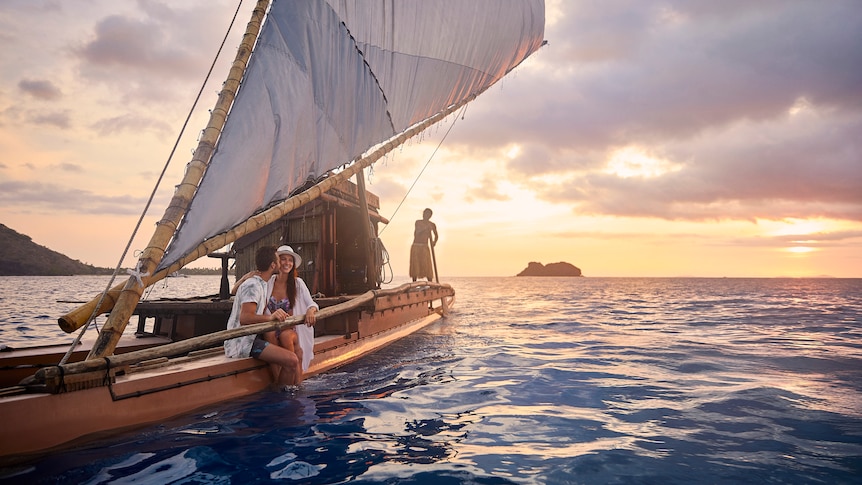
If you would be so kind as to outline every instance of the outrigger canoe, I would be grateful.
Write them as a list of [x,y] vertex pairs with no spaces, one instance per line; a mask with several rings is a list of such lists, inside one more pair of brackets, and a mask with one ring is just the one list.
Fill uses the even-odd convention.
[[[98,433],[149,423],[266,388],[271,382],[267,367],[253,359],[227,359],[222,350],[223,340],[276,327],[276,322],[224,331],[231,300],[227,291],[226,259],[235,258],[235,276],[250,270],[255,248],[288,244],[302,256],[303,266],[297,270],[321,307],[315,327],[315,351],[308,377],[352,361],[440,318],[452,303],[455,290],[439,282],[417,282],[384,290],[387,257],[376,226],[389,222],[379,215],[377,198],[366,191],[363,171],[399,146],[466,106],[544,45],[544,0],[429,0],[392,2],[388,0],[258,0],[225,82],[183,176],[128,280],[109,289],[58,320],[62,329],[70,333],[90,326],[101,314],[109,314],[91,346],[66,362],[50,361],[51,348],[33,351],[15,350],[0,357],[4,367],[40,369],[20,383],[0,391],[0,457],[43,452]],[[140,302],[144,289],[205,255],[223,256],[224,277],[217,302]],[[124,331],[134,315],[139,315],[139,341],[123,343]]]

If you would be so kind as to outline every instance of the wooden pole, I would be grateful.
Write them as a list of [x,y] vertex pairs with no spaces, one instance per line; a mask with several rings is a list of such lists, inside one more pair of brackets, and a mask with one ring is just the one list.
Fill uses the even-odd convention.
[[372,289],[378,287],[377,277],[378,269],[372,247],[371,220],[368,216],[369,212],[366,195],[366,189],[363,171],[359,171],[356,175],[359,198],[360,217],[362,226],[362,234],[365,244],[365,254],[366,266],[365,277],[367,289]]
[[429,240],[430,249],[432,258],[433,270],[434,270],[435,282],[439,283],[439,278],[437,270],[436,258],[434,246]]
[[230,289],[230,285],[228,277],[229,267],[229,259],[233,259],[235,256],[230,253],[212,253],[207,256],[214,258],[221,259],[221,276],[219,294],[219,299],[223,300],[227,300],[231,298]]
[[135,270],[140,276],[131,276],[120,291],[109,317],[89,354],[87,359],[100,358],[112,354],[147,284],[143,279],[144,275],[149,275],[153,273],[164,255],[165,249],[173,236],[195,193],[211,157],[231,106],[235,98],[269,4],[269,0],[258,0],[229,74],[191,161],[187,166],[185,175],[142,255]]

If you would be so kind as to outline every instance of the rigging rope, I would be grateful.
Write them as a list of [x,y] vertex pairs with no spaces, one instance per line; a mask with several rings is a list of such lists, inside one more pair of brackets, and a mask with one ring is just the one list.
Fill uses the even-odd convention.
[[455,118],[455,119],[449,127],[444,135],[415,179],[389,218],[389,224],[386,225],[380,230],[378,235],[382,234],[393,220],[398,211],[401,207],[409,194],[415,186],[427,167],[430,163],[445,140],[459,118],[463,119],[466,111],[467,105],[465,104],[462,108],[460,113]]
[[[392,270],[388,252],[383,244],[382,240],[378,237],[371,238],[372,253],[375,259],[374,262],[375,267],[378,268],[378,276],[377,280],[381,285],[391,283],[394,278],[394,273]],[[389,269],[389,275],[387,278],[386,271],[387,266]]]
[[[243,0],[239,0],[237,7],[228,28],[198,93],[192,105],[155,185],[114,271],[93,312],[88,319],[88,324],[85,324],[59,363],[61,365],[67,362],[75,348],[80,342],[91,321],[98,330],[95,321],[105,297],[112,286],[133,241],[150,206],[175,153],[179,143],[188,125],[190,119],[201,97],[203,91],[212,73],[242,6]],[[139,265],[135,268],[139,272]]]

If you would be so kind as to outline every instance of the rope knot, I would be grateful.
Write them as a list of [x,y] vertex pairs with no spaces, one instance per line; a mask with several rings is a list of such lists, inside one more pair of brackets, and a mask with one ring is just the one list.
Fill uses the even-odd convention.
[[141,268],[141,262],[139,261],[135,269],[127,269],[126,271],[130,276],[134,277],[138,284],[143,288],[144,286],[142,279],[144,277],[150,276],[150,272],[142,273]]

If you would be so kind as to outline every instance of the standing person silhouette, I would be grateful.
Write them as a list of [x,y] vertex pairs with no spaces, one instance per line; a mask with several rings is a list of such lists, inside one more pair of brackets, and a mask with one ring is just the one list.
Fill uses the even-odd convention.
[[426,208],[423,212],[423,219],[415,221],[414,238],[411,246],[410,259],[410,276],[414,282],[421,278],[426,278],[428,281],[432,281],[434,277],[431,255],[431,247],[435,246],[438,239],[438,235],[436,225],[430,219],[433,213],[430,208]]

